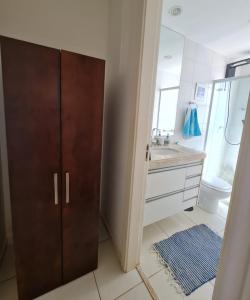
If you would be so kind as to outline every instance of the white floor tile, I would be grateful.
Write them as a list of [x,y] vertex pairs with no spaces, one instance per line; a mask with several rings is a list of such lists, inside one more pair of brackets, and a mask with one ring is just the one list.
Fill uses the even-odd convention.
[[212,280],[211,279],[210,283],[210,285],[211,283],[214,288],[216,278]]
[[[223,239],[224,238],[224,234],[225,228],[224,228],[221,230],[216,232],[217,235],[219,236]],[[212,227],[211,226],[211,228],[212,228]]]
[[188,219],[184,213],[180,213],[173,216],[167,218],[158,222],[157,224],[166,234],[170,236],[175,233],[186,229],[191,227],[195,225],[196,224],[189,219]]
[[167,238],[167,235],[162,231],[160,229],[156,224],[152,224],[145,227],[144,226],[143,234],[143,238],[141,252],[140,262],[142,269],[146,276],[150,276],[163,268],[162,264],[158,261],[157,256],[155,253],[153,253],[152,247],[154,243],[163,240]]
[[7,300],[18,300],[17,291],[16,279],[13,279],[0,283],[0,299]]
[[196,206],[192,212],[185,212],[185,215],[197,224],[205,224],[207,225],[216,232],[220,232],[225,226],[225,219],[222,218],[216,214],[212,214],[207,212]]
[[2,263],[0,266],[0,282],[14,277],[15,275],[15,271],[14,256],[13,245],[9,244],[6,250],[6,252]]
[[36,298],[38,300],[70,300],[100,300],[93,273],[92,272],[88,274],[63,286],[56,289],[40,297]]
[[100,220],[99,225],[99,242],[105,241],[105,240],[109,239],[109,236],[107,231],[102,221],[103,220]]
[[[189,296],[187,297],[177,292],[176,288],[169,283],[169,275],[166,274],[166,268],[157,266],[157,262],[149,256],[148,251],[154,242],[164,239],[163,231],[167,237],[179,231],[184,230],[197,224],[203,223],[207,225],[222,237],[223,237],[226,218],[215,214],[211,214],[204,211],[196,206],[193,212],[184,212],[163,220],[144,228],[143,242],[142,246],[141,265],[144,272],[150,278],[150,282],[155,290],[160,300],[163,299],[179,300],[183,299],[194,300],[211,300],[212,298],[213,289],[215,280],[211,281],[199,288]],[[225,216],[225,210],[223,212]]]
[[141,282],[141,278],[136,270],[126,273],[122,271],[114,250],[111,241],[107,240],[108,241],[102,242],[99,246],[99,261],[98,270],[94,271],[98,287],[102,300],[111,300],[116,298],[120,296],[127,291],[136,285]]
[[175,287],[169,283],[169,278],[165,271],[166,270],[161,271],[150,278],[150,282],[156,293],[159,299],[160,300],[164,300],[168,299],[175,300],[180,300],[184,299],[191,300],[211,300],[212,298],[213,288],[211,284],[210,283],[206,283],[206,284],[199,288],[190,295],[188,296],[178,293]]
[[191,295],[187,297],[186,296],[187,300],[212,300],[213,292],[213,287],[210,283],[206,283],[191,294]]
[[143,283],[140,284],[132,289],[133,290],[130,290],[126,293],[117,299],[122,300],[136,300],[134,299],[141,300],[152,300],[152,299],[147,289]]

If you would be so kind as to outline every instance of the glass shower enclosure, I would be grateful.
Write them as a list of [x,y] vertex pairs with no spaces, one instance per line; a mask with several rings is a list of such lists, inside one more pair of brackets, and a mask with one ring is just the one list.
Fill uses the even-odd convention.
[[244,125],[245,116],[250,90],[250,76],[245,77],[235,77],[214,81],[213,86],[208,130],[205,145],[205,151],[207,154],[204,167],[204,174],[210,174],[219,177],[232,184],[234,177],[238,156],[242,133]]

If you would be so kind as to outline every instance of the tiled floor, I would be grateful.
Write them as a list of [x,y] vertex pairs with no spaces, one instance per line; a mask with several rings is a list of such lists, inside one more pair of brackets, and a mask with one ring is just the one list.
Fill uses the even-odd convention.
[[223,236],[227,213],[228,206],[223,203],[220,203],[218,214],[211,214],[204,211],[198,207],[195,207],[194,211],[190,212],[183,212],[174,216],[148,226],[144,228],[143,240],[141,256],[141,265],[142,269],[149,279],[150,283],[158,296],[159,300],[164,299],[178,300],[187,298],[187,300],[211,300],[212,298],[213,289],[215,280],[213,280],[199,288],[189,296],[187,297],[178,292],[177,290],[171,282],[169,275],[164,267],[159,263],[155,254],[153,253],[152,248],[153,243],[159,241],[168,237],[174,233],[202,223],[207,225],[221,236]]
[[[123,273],[108,235],[103,225],[100,225],[99,263],[98,269],[72,282],[50,292],[38,298],[40,300],[116,300],[130,300],[134,299],[143,300],[148,300],[152,299],[138,272],[134,270],[128,273]],[[159,299],[165,299],[178,300],[183,299],[183,295],[179,294],[173,286],[169,284],[168,277],[164,267],[158,261],[151,249],[154,242],[159,241],[176,232],[200,223],[205,223],[221,235],[223,234],[227,209],[224,203],[220,208],[219,215],[215,215],[209,214],[196,207],[193,212],[184,212],[151,225],[144,228],[143,242],[142,246],[141,261],[142,270],[148,278]],[[17,300],[17,292],[13,259],[13,251],[11,246],[7,252],[6,259],[0,269],[0,299],[7,300]],[[191,300],[210,300],[212,296],[214,281],[211,281],[197,290],[187,298]]]
[[[152,299],[139,274],[136,270],[126,273],[122,272],[121,268],[106,230],[102,224],[100,227],[99,262],[98,269],[78,279],[48,293],[36,299],[39,300],[92,300],[112,300],[116,299],[123,300],[142,299],[148,300]],[[17,300],[17,291],[13,258],[13,252],[12,247],[9,247],[3,263],[0,269],[0,300]]]

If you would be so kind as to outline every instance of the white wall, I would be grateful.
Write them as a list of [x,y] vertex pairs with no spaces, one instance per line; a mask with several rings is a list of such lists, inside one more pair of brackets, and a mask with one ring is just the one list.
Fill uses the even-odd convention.
[[198,110],[198,116],[200,125],[202,132],[202,137],[194,137],[190,139],[184,139],[182,136],[182,128],[185,116],[185,113],[188,106],[188,102],[194,100],[195,86],[197,82],[207,82],[218,79],[225,78],[226,58],[215,52],[207,48],[188,39],[185,40],[180,87],[180,88],[177,112],[176,125],[176,132],[173,141],[177,141],[186,146],[198,149],[203,149],[206,128],[207,126],[207,120],[209,108],[209,102],[204,105],[199,105]]
[[103,216],[106,224],[111,234],[113,242],[119,254],[123,265],[125,258],[125,244],[127,239],[129,202],[130,195],[133,149],[135,134],[134,130],[139,81],[141,44],[142,38],[143,12],[144,0],[110,0],[110,9],[108,49],[107,72],[107,82],[105,96],[103,155],[102,186],[102,203],[101,207]]
[[83,54],[106,59],[106,82],[104,114],[103,158],[102,181],[102,212],[106,223],[109,228],[114,243],[122,260],[124,252],[124,245],[126,238],[128,206],[130,191],[133,149],[136,102],[138,91],[140,54],[141,52],[143,16],[144,12],[144,0],[76,0],[72,1],[66,0],[0,0],[0,34],[52,47],[65,49]]
[[106,58],[108,14],[108,0],[21,0],[0,0],[0,34],[52,47],[64,49],[104,59]]
[[[0,0],[0,34],[11,37],[51,47],[59,48],[99,58],[106,59],[107,55],[108,23],[109,9],[109,0],[76,0],[72,1],[66,0]],[[11,228],[10,205],[6,195],[5,212],[7,236],[10,240],[12,235]],[[7,189],[6,194],[9,194]]]

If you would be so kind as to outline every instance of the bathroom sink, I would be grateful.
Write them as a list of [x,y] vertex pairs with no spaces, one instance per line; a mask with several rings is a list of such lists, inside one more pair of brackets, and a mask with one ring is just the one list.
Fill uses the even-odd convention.
[[176,156],[180,151],[176,149],[168,147],[163,147],[165,148],[155,148],[157,149],[152,148],[151,151],[151,160],[156,160],[165,159],[171,157]]
[[150,157],[149,168],[150,170],[168,167],[190,163],[192,162],[203,161],[206,155],[204,152],[189,148],[176,144],[171,144],[167,146],[152,146],[150,149]]
[[151,153],[157,154],[160,155],[166,155],[176,153],[180,152],[179,151],[179,150],[172,148],[160,148],[158,149],[151,149]]

